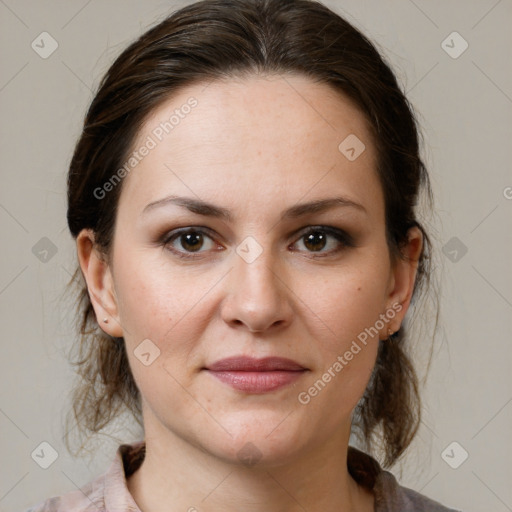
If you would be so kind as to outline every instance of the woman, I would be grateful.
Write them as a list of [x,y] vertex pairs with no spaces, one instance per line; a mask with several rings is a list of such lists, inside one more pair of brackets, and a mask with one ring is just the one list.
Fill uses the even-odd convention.
[[[143,441],[121,445],[109,470],[82,490],[48,500],[31,511],[125,510],[158,511],[320,511],[445,511],[452,510],[402,485],[385,468],[394,464],[410,444],[419,426],[420,412],[417,377],[405,350],[410,338],[404,324],[409,306],[430,276],[430,239],[416,217],[415,206],[422,187],[431,195],[427,172],[419,156],[418,134],[413,113],[389,67],[368,40],[351,25],[319,3],[303,0],[204,0],[174,13],[127,48],[107,72],[89,109],[70,167],[68,179],[68,226],[77,243],[78,277],[83,277],[80,374],[86,381],[75,392],[74,412],[82,431],[99,432],[126,405],[145,428]],[[351,433],[358,435],[370,453],[380,442],[382,461],[348,444]]]

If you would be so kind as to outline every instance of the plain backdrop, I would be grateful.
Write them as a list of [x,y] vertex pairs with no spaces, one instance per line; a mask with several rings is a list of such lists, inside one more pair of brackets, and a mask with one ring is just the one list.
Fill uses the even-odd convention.
[[[418,114],[425,142],[423,153],[436,195],[438,269],[441,276],[441,315],[432,367],[422,389],[424,399],[422,428],[402,463],[391,469],[402,483],[449,506],[466,511],[512,511],[512,269],[512,151],[511,0],[413,0],[325,1],[371,38],[389,61]],[[191,2],[116,0],[0,0],[0,108],[1,152],[0,223],[2,234],[0,257],[1,360],[0,413],[0,511],[19,511],[44,499],[82,486],[107,469],[119,443],[136,440],[141,433],[128,423],[112,437],[103,436],[92,458],[73,459],[66,451],[61,438],[74,373],[63,354],[77,338],[72,326],[72,304],[62,299],[63,290],[76,264],[75,247],[66,225],[66,171],[86,110],[100,79],[115,57],[129,42],[172,11]],[[48,469],[41,468],[31,456],[46,441],[58,452],[58,457]],[[43,59],[32,45],[46,31],[59,45],[51,55]],[[423,359],[418,355],[418,371],[423,376]]]

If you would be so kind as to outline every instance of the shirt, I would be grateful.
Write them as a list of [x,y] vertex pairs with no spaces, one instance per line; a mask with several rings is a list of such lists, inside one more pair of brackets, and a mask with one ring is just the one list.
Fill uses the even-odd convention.
[[[118,448],[114,459],[109,469],[103,474],[87,484],[82,490],[75,490],[63,495],[50,498],[25,511],[28,512],[141,512],[129,491],[126,482],[128,477],[140,467],[145,455],[145,441],[141,441],[131,444],[121,444]],[[375,512],[461,512],[446,507],[413,490],[399,485],[393,474],[381,468],[378,462],[374,458],[352,446],[348,446],[347,459],[347,465],[349,472],[358,483],[371,489],[375,497]]]

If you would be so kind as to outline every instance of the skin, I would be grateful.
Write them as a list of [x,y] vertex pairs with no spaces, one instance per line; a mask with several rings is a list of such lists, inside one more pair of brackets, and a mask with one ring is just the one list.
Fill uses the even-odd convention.
[[[384,196],[375,170],[376,154],[365,118],[347,98],[328,87],[296,74],[224,80],[187,86],[155,110],[141,128],[134,148],[139,148],[153,129],[193,96],[199,103],[125,178],[119,203],[112,252],[108,261],[93,247],[94,234],[85,229],[77,239],[78,256],[98,319],[110,319],[100,327],[111,336],[124,337],[132,371],[142,396],[147,458],[128,480],[128,487],[139,507],[146,512],[196,510],[201,511],[373,511],[374,495],[356,483],[347,471],[346,460],[353,411],[364,392],[376,360],[379,341],[398,329],[409,307],[422,242],[420,230],[412,227],[405,252],[411,260],[392,263],[385,238]],[[201,369],[210,363],[239,353],[259,357],[274,355],[291,358],[310,370],[289,386],[262,395],[238,392]],[[353,340],[399,302],[403,307],[306,406],[297,401],[299,392],[308,390],[350,347]],[[207,201],[232,211],[232,221],[203,216],[171,203],[142,213],[146,205],[172,194]],[[366,212],[350,207],[338,207],[283,221],[280,214],[292,205],[342,195],[362,205]],[[325,242],[309,242],[303,231],[310,226],[331,226],[348,232],[354,239],[355,247],[345,246],[329,234]],[[180,227],[209,227],[202,242],[176,237],[172,243],[159,242],[160,236]],[[349,161],[337,148],[349,134],[355,134],[367,147],[355,161]],[[133,353],[145,338],[157,346],[161,354],[147,367]],[[262,254],[249,264],[235,250],[250,235],[262,247]],[[249,442],[256,446],[261,457],[251,468],[241,462],[236,454]],[[193,256],[190,260],[179,258],[171,249]]]

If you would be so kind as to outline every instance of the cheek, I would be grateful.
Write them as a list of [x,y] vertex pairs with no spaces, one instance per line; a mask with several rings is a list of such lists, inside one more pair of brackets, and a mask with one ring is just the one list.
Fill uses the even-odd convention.
[[312,416],[316,415],[325,417],[325,410],[331,410],[323,425],[325,431],[335,433],[341,421],[349,416],[363,395],[374,368],[379,346],[379,337],[372,329],[382,312],[382,295],[379,296],[381,283],[369,278],[348,280],[340,278],[331,281],[324,291],[310,295],[307,306],[313,313],[308,314],[310,335],[315,341],[315,351],[318,356],[316,370],[297,392],[299,403],[304,405]]
[[329,280],[324,280],[321,287],[305,287],[297,291],[297,295],[305,297],[302,317],[308,322],[307,329],[310,335],[315,341],[315,352],[317,352],[317,370],[308,381],[313,397],[318,392],[318,399],[314,398],[315,407],[333,401],[340,405],[339,414],[347,414],[357,403],[364,392],[374,367],[379,345],[378,325],[379,315],[384,312],[382,308],[385,289],[385,270],[377,261],[364,271],[346,268],[331,275]]
[[[218,281],[218,275],[214,273],[199,273],[194,271],[178,270],[148,257],[145,263],[141,257],[134,261],[124,260],[118,267],[120,316],[125,333],[124,337],[132,370],[136,381],[143,391],[143,395],[151,394],[156,390],[163,390],[168,399],[174,402],[184,393],[178,382],[187,388],[194,374],[188,370],[201,362],[199,341],[203,338],[214,312],[211,303],[211,290]],[[158,354],[150,366],[146,367],[137,356],[149,352],[153,359],[153,353]]]
[[[185,420],[193,411],[187,401],[192,398],[182,389],[190,386],[192,375],[185,370],[191,365],[190,357],[209,320],[201,300],[212,285],[192,278],[185,272],[170,272],[149,262],[145,265],[140,262],[132,265],[125,261],[122,269],[118,267],[120,281],[124,279],[123,284],[119,289],[121,301],[120,316],[125,328],[125,339],[131,370],[143,397],[149,404],[154,413],[170,408]],[[150,357],[143,358],[148,352]]]
[[153,254],[145,252],[118,260],[116,276],[118,295],[119,312],[123,325],[126,329],[128,339],[131,335],[148,337],[163,341],[168,333],[175,329],[179,329],[182,321],[187,315],[192,314],[211,284],[207,276],[198,275],[194,277],[194,270],[173,268],[168,263],[165,257],[165,253],[153,250]]
[[303,318],[309,319],[311,331],[315,332],[323,338],[322,346],[330,353],[343,349],[345,345],[375,324],[383,310],[385,295],[385,269],[376,261],[373,265],[367,265],[365,270],[356,267],[336,269],[325,279],[316,281],[308,279],[298,279],[293,289],[302,301]]

